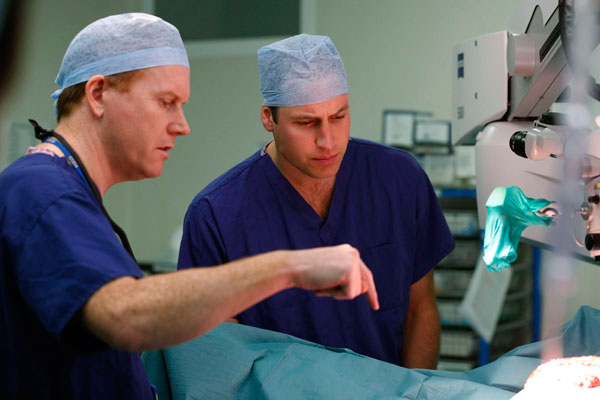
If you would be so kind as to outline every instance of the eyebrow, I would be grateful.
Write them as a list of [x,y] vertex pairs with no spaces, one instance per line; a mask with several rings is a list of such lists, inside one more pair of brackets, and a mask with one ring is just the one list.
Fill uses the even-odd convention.
[[[305,114],[302,113],[298,113],[300,114],[290,116],[289,118],[293,120],[310,119],[316,118],[314,114],[307,113]],[[349,109],[349,105],[345,104],[332,114],[330,115],[335,115],[345,111]]]
[[334,114],[338,114],[349,109],[349,105],[347,104],[346,104],[344,105],[338,109],[339,110],[334,113]]
[[[164,91],[160,91],[157,93],[157,97],[165,96],[170,96],[172,97],[176,100],[182,100],[181,97],[171,90],[166,90]],[[187,104],[187,102],[184,102],[182,101],[182,104]]]

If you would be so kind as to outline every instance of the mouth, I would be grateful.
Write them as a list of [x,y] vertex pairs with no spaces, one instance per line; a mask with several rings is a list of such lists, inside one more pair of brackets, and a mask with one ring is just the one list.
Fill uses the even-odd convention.
[[324,156],[316,157],[312,158],[315,162],[321,165],[329,165],[334,164],[337,159],[338,155],[339,154],[334,154],[336,155],[328,156]]
[[158,147],[157,149],[164,153],[166,156],[166,158],[170,157],[168,152],[174,147],[172,146],[165,146],[163,147]]

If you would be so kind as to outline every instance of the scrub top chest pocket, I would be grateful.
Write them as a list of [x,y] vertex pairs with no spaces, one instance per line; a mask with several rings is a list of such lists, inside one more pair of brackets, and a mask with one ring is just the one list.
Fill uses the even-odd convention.
[[409,248],[404,248],[397,244],[386,243],[377,246],[359,249],[361,257],[366,266],[372,271],[379,299],[380,306],[380,310],[393,309],[404,307],[408,304],[409,298],[409,290],[412,283],[412,258],[409,253]]

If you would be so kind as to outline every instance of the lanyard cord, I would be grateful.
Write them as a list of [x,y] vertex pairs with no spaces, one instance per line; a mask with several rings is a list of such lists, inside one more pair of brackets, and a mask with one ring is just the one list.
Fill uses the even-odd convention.
[[45,142],[51,143],[59,147],[73,167],[74,167],[82,179],[90,189],[94,195],[103,213],[109,221],[112,228],[119,238],[125,249],[131,256],[136,261],[134,254],[124,230],[115,223],[109,215],[103,204],[101,196],[95,184],[89,175],[83,163],[77,154],[63,137],[53,130],[47,130],[41,127],[35,120],[29,119],[34,128],[36,138]]
[[76,160],[71,153],[61,141],[55,137],[49,137],[41,141],[43,142],[50,143],[58,147],[64,154],[70,163],[75,169],[82,179],[87,185],[91,187],[91,186],[85,177],[81,168]]

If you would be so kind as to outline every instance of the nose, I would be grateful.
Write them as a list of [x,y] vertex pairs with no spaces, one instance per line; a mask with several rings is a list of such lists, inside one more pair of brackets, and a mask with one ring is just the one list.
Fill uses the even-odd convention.
[[168,129],[169,133],[179,136],[187,135],[191,132],[189,125],[182,109],[180,109],[177,114],[176,118],[168,125]]
[[315,141],[317,147],[325,149],[332,149],[335,145],[335,140],[332,129],[331,124],[327,121],[321,124],[318,129],[317,136]]

